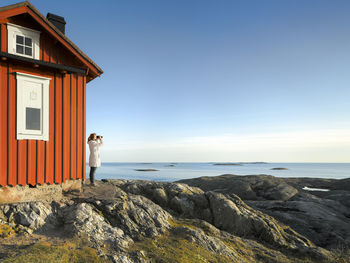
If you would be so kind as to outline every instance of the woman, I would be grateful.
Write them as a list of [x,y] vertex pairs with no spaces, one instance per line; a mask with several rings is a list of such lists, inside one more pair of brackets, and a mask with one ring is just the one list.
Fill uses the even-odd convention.
[[102,145],[103,146],[102,136],[97,136],[96,133],[92,133],[88,138],[88,142],[90,153],[89,159],[90,173],[90,181],[91,185],[95,185],[94,181],[94,177],[97,167],[99,167],[101,166],[101,162],[100,158],[99,149]]

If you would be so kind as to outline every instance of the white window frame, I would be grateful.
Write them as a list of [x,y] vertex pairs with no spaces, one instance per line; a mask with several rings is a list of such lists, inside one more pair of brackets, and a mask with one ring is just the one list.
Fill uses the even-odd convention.
[[[17,92],[17,140],[22,140],[26,139],[33,140],[40,140],[49,141],[49,88],[50,78],[43,77],[19,72],[16,72]],[[27,81],[36,83],[41,85],[42,91],[42,98],[41,121],[41,131],[33,130],[26,130],[26,117],[25,113],[26,109],[25,96],[24,97],[25,82],[29,82]]]
[[[39,60],[40,46],[40,36],[41,32],[36,30],[31,29],[17,25],[9,23],[7,23],[8,41],[8,53],[13,54],[20,56],[31,58]],[[26,54],[21,54],[16,52],[16,37],[17,35],[29,38],[33,39],[32,40],[32,56],[24,55]]]

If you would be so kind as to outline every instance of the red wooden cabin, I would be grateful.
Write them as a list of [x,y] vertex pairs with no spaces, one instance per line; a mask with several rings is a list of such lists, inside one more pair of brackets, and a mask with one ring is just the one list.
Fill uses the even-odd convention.
[[32,185],[62,183],[68,180],[85,179],[86,83],[90,81],[103,73],[101,69],[64,35],[65,22],[62,17],[50,14],[46,18],[27,1],[21,3],[0,8],[0,186]]

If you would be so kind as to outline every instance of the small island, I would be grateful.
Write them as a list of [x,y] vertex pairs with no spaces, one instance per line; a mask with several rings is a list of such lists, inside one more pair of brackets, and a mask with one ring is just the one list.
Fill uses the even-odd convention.
[[278,167],[274,168],[269,169],[271,170],[288,170],[288,168]]
[[156,169],[133,169],[136,171],[148,172],[155,171],[160,171]]
[[168,164],[170,165],[165,165],[165,167],[175,167],[175,165],[173,164]]
[[212,164],[215,165],[220,166],[218,165],[227,166],[240,166],[243,164],[239,163],[216,163]]
[[266,162],[238,162],[241,164],[269,164]]

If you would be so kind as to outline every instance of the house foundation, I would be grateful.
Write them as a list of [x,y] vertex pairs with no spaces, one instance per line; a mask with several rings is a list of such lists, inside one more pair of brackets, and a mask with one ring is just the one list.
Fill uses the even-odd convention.
[[26,202],[45,201],[49,202],[62,200],[64,193],[73,192],[81,193],[82,189],[82,180],[67,180],[61,184],[56,184],[48,185],[48,184],[32,186],[21,186],[17,185],[13,187],[10,186],[0,187],[0,204],[16,203],[21,202]]

